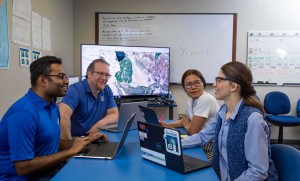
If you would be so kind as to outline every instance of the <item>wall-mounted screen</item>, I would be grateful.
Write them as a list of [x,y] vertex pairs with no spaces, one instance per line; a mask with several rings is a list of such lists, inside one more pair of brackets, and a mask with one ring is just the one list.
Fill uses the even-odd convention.
[[169,90],[170,52],[170,47],[154,47],[132,46],[99,45],[81,44],[81,75],[82,79],[85,78],[88,65],[94,60],[103,57],[110,65],[110,74],[112,75],[108,82],[108,84],[112,90],[115,97],[120,97],[124,98],[129,97],[155,97],[168,95]]

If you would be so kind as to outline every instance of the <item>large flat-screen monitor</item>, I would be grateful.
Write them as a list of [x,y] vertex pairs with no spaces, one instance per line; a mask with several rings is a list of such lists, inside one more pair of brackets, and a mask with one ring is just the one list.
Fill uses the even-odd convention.
[[110,65],[110,74],[112,75],[108,81],[108,84],[113,91],[113,95],[117,98],[126,98],[149,97],[166,97],[169,91],[170,59],[170,47],[156,47],[134,46],[99,45],[83,44],[81,46],[81,76],[83,80],[85,78],[88,65],[94,60],[103,57]]

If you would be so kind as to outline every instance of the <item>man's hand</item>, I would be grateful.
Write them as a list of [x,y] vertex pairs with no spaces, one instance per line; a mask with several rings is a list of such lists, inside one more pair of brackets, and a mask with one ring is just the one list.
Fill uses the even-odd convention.
[[80,153],[86,146],[90,144],[90,138],[88,137],[79,137],[75,139],[70,149],[70,150],[74,155]]
[[90,133],[88,136],[91,143],[96,141],[101,140],[103,142],[108,142],[109,141],[107,137],[108,136],[104,134],[99,132],[95,132],[97,133]]
[[99,130],[97,127],[93,126],[87,133],[88,135],[93,134],[98,132]]
[[93,134],[99,132],[99,128],[100,129],[105,127],[105,123],[104,125],[103,121],[98,121],[97,123],[93,125],[89,131],[87,133],[88,135]]

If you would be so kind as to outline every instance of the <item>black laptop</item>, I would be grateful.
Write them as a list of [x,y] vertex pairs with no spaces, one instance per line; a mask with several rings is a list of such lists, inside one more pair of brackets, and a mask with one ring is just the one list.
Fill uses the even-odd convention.
[[130,130],[130,128],[136,114],[135,112],[128,120],[125,127],[123,132],[121,138],[120,142],[111,142],[103,143],[101,142],[92,144],[89,149],[86,150],[81,154],[73,157],[89,158],[104,159],[113,159],[118,153],[122,147]]
[[146,122],[154,124],[159,125],[159,123],[158,119],[154,110],[147,107],[146,107],[139,105],[139,108],[140,110],[143,114],[144,118]]
[[190,173],[198,170],[206,168],[212,165],[212,163],[207,161],[202,160],[186,155],[182,153],[181,145],[180,132],[177,130],[166,128],[160,126],[145,122],[138,121],[138,126],[139,136],[141,151],[142,158],[156,163],[174,171],[184,174]]

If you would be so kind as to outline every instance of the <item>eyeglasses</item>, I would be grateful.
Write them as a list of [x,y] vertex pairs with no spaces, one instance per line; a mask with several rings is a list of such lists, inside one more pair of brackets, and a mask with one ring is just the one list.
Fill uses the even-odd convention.
[[104,77],[104,76],[109,79],[111,76],[111,75],[103,72],[93,71],[92,72],[97,74],[98,77]]
[[225,77],[215,77],[215,80],[216,84],[221,82],[224,81],[234,81]]
[[43,75],[46,76],[54,76],[59,78],[64,82],[68,80],[70,78],[66,75]]
[[199,87],[203,84],[202,83],[201,81],[196,81],[194,82],[189,82],[184,85],[185,87],[185,88],[189,89],[192,88],[193,84],[195,87]]

